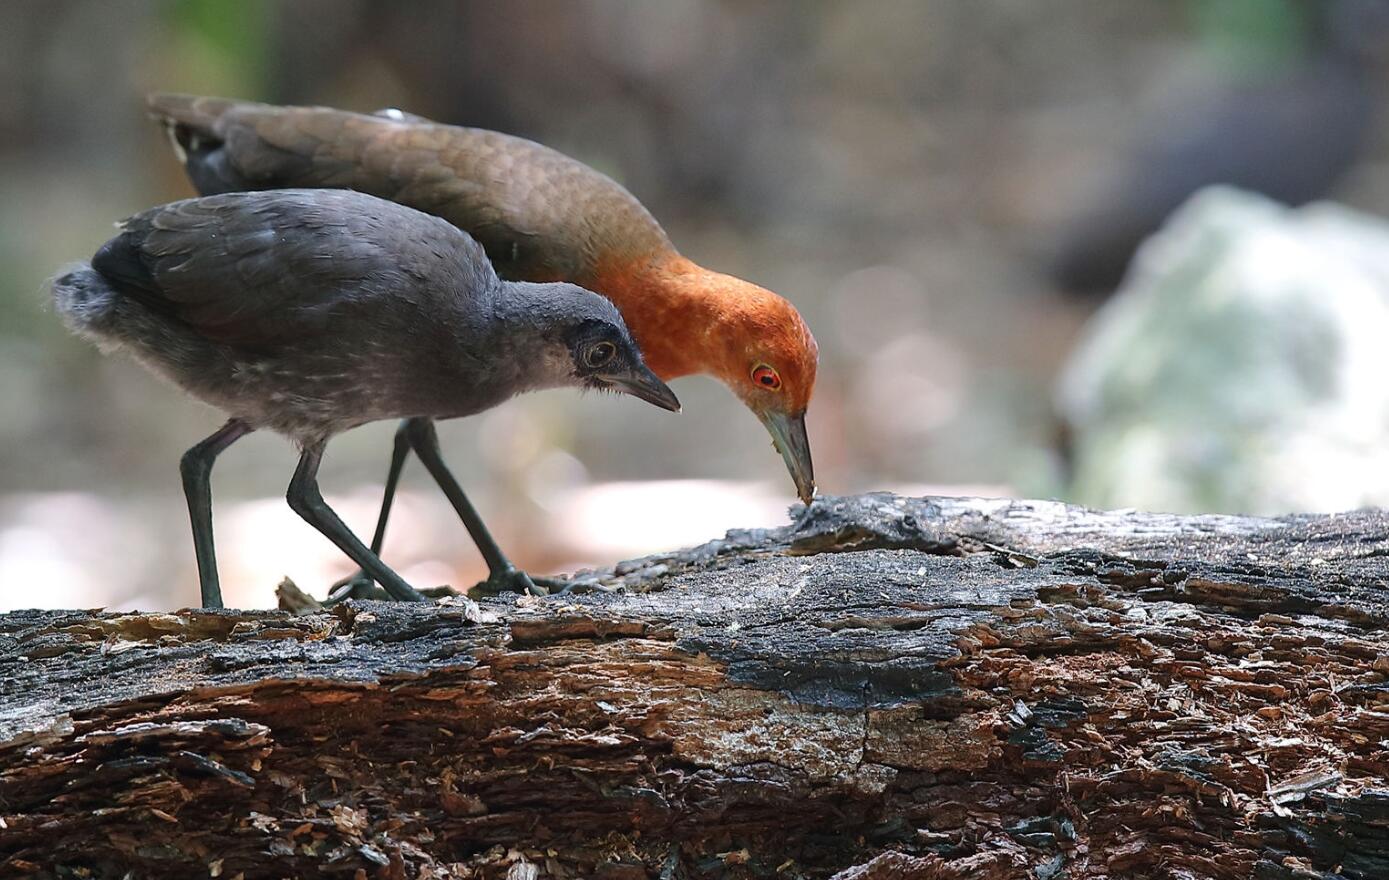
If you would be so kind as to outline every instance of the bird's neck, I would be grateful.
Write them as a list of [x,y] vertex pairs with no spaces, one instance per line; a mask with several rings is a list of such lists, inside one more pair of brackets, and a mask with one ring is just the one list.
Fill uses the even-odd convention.
[[747,281],[704,268],[672,251],[633,263],[600,267],[586,285],[608,297],[619,308],[649,367],[664,381],[692,374],[711,374],[721,378],[735,334],[731,332],[736,315],[749,299],[764,291]]

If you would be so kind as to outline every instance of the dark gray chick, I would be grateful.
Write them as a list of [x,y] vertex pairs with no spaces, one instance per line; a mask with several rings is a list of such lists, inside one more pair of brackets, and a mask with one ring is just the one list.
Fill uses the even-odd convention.
[[478,243],[450,223],[392,202],[350,191],[312,189],[228,194],[176,202],[137,215],[85,265],[63,275],[52,284],[56,307],[73,330],[108,349],[121,349],[231,417],[222,428],[186,453],[180,465],[190,512],[204,607],[221,607],[212,533],[209,479],[213,461],[229,444],[257,428],[269,428],[292,438],[303,451],[286,496],[291,507],[335,543],[395,599],[424,599],[354,535],[322,500],[315,478],[327,440],[341,431],[378,419],[410,419],[403,435],[451,501],[486,559],[493,585],[524,591],[532,584],[500,551],[440,457],[432,420],[472,415],[524,391],[563,386],[621,391],[673,411],[680,407],[673,393],[647,368],[617,309],[605,298],[569,283],[536,284],[500,281]]

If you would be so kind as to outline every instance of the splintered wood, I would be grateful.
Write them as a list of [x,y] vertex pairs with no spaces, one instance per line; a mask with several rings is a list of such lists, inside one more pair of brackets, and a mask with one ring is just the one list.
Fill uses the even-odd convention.
[[833,878],[837,880],[1059,878],[1389,878],[1389,518],[1376,512],[1282,520],[1102,513],[1051,503],[875,496],[822,499],[784,530],[740,532],[698,548],[578,576],[569,595],[420,607],[358,601],[327,612],[15,613],[0,618],[0,877],[643,878]]

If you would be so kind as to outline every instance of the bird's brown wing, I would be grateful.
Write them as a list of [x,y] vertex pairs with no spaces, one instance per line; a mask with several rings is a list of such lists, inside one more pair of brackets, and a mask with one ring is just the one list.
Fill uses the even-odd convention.
[[126,219],[122,233],[97,252],[91,265],[129,295],[190,325],[206,338],[237,345],[266,345],[316,336],[343,319],[369,325],[377,308],[390,300],[458,295],[486,289],[492,273],[478,245],[447,223],[401,206],[358,193],[323,190],[287,190],[270,192],[220,195],[171,203]]
[[628,191],[598,171],[540,144],[495,132],[433,123],[409,116],[365,115],[318,107],[286,107],[175,95],[153,95],[149,102],[154,113],[168,124],[183,148],[190,176],[201,189],[230,188],[336,187],[360,190],[442,217],[480,240],[501,276],[522,281],[570,280],[581,283],[593,277],[601,261],[632,259],[671,251],[671,243],[657,222]]

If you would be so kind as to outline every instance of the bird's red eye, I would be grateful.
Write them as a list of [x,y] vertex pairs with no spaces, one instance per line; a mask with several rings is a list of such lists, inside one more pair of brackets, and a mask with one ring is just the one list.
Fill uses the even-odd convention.
[[759,365],[752,371],[752,380],[757,384],[770,390],[775,390],[781,388],[781,380],[779,374],[772,367],[765,365]]

